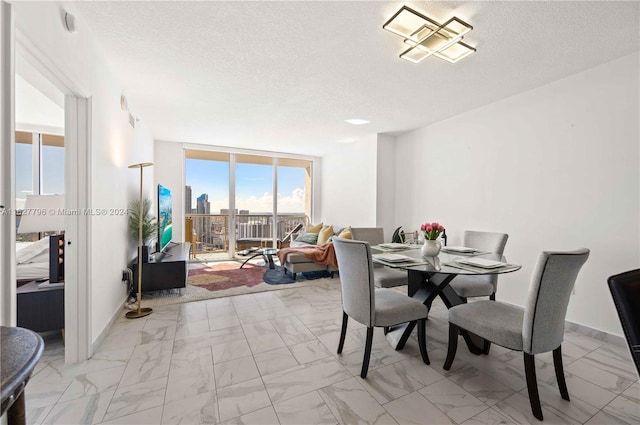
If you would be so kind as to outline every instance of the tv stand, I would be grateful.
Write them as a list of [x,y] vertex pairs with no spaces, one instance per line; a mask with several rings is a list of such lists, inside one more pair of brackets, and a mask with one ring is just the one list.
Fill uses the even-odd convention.
[[[182,289],[186,287],[188,272],[189,259],[191,247],[191,243],[176,243],[176,245],[167,247],[165,252],[155,253],[151,258],[150,262],[142,264],[142,292],[146,292],[169,289]],[[137,265],[137,258],[132,261],[130,267],[133,272],[133,279],[134,285],[137,285],[138,263]]]

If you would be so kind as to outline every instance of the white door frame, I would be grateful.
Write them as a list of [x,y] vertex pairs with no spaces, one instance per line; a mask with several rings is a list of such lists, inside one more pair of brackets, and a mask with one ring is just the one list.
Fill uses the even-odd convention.
[[91,333],[91,287],[89,283],[91,278],[91,215],[85,213],[90,205],[90,175],[91,103],[91,99],[81,98],[71,95],[65,95],[65,209],[80,213],[65,215],[65,363],[74,363],[88,359],[92,354]]
[[[91,101],[87,91],[82,89],[76,81],[57,66],[55,61],[36,45],[24,34],[16,30],[11,11],[11,5],[0,1],[2,29],[0,36],[2,63],[0,70],[2,99],[0,105],[3,141],[14,141],[15,109],[13,92],[15,68],[14,53],[19,52],[36,69],[65,94],[65,210],[70,211],[87,211],[90,206],[91,170]],[[65,362],[72,363],[83,361],[91,355],[91,257],[91,215],[71,214],[65,217],[66,235],[65,266]],[[0,233],[3,237],[0,246],[3,282],[15,282],[15,217],[13,221],[1,220]],[[2,188],[0,205],[15,207],[15,163],[13,142],[9,148],[1,141],[3,157],[0,169]],[[4,284],[0,303],[2,324],[16,324],[16,286]],[[5,157],[6,150],[11,156]],[[8,201],[3,198],[10,195]]]
[[0,1],[0,283],[0,325],[7,326],[16,326],[16,285],[10,283],[16,281],[15,242],[16,223],[15,214],[15,131],[14,90],[15,60],[14,23],[11,5],[4,1]]

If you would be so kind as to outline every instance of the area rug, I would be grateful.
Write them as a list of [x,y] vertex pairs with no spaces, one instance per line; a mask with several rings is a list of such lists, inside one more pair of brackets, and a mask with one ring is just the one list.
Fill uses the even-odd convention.
[[265,268],[247,263],[241,270],[238,264],[221,263],[197,269],[189,270],[188,280],[188,284],[212,291],[218,291],[240,286],[253,287],[263,282],[263,276]]
[[307,280],[313,280],[330,277],[332,275],[327,271],[317,271],[296,273],[296,279],[294,280],[290,272],[285,273],[285,269],[281,266],[276,266],[275,269],[267,269],[264,273],[263,279],[265,283],[272,285],[291,284]]
[[[296,274],[296,286],[288,285],[268,284],[262,281],[262,277],[265,272],[265,266],[256,266],[260,276],[260,283],[250,286],[241,285],[219,290],[210,290],[194,285],[189,284],[181,290],[175,289],[159,291],[148,293],[143,293],[142,302],[142,307],[152,307],[179,304],[183,303],[217,298],[273,291],[301,287],[323,285],[339,285],[340,281],[339,277],[329,278],[322,278],[314,280],[302,280]],[[217,268],[222,264],[231,264],[234,269],[238,269],[239,263],[233,261],[225,263],[194,263],[190,264],[190,269],[189,274],[197,275],[196,270],[210,268],[210,267]],[[249,265],[247,263],[240,272],[244,272]],[[229,265],[225,268],[229,271]],[[222,268],[219,271],[226,269]]]

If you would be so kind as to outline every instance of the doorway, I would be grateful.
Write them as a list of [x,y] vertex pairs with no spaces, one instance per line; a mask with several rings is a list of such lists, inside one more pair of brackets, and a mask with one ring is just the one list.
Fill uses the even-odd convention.
[[[44,113],[42,123],[35,122],[37,118],[22,119],[15,113],[15,128],[28,131],[32,134],[32,140],[39,140],[39,146],[33,145],[32,170],[34,193],[64,193],[64,211],[81,211],[89,207],[89,186],[91,99],[83,96],[81,91],[63,75],[58,75],[58,70],[46,56],[26,40],[21,39],[18,32],[15,42],[15,79],[25,78],[50,100],[61,110],[62,121],[51,122],[51,108]],[[63,213],[65,241],[64,248],[64,309],[65,363],[75,363],[91,357],[90,312],[90,263],[91,249],[90,216]],[[16,305],[13,301],[11,314],[14,324],[17,314]],[[9,184],[16,185],[15,174]],[[13,166],[16,167],[16,158],[12,156]],[[16,109],[20,103],[16,98]]]

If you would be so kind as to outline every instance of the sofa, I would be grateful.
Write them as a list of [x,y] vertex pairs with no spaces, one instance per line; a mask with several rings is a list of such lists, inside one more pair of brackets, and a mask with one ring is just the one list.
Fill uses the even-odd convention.
[[[351,227],[325,225],[321,222],[320,224],[307,226],[302,233],[298,234],[296,238],[292,240],[290,246],[291,248],[311,246],[318,246],[331,241],[332,236],[339,236],[351,238]],[[281,263],[285,273],[290,272],[293,278],[296,279],[296,273],[322,271],[324,270],[330,273],[332,278],[334,273],[338,270],[338,266],[329,266],[317,263],[303,254],[296,252],[289,252]],[[313,233],[318,235],[316,240],[312,237]]]
[[[294,252],[289,252],[282,263],[285,273],[288,271],[292,274],[294,280],[296,273],[316,271],[328,271],[332,278],[334,273],[339,269],[335,266],[329,266],[317,263],[311,259],[300,253]],[[317,245],[317,243],[313,243],[305,240],[304,235],[310,233],[309,230],[314,230],[308,227],[304,232],[297,234],[290,244],[291,248]],[[333,232],[332,236],[338,236],[344,231],[350,231],[351,227],[330,226],[333,227]],[[327,227],[322,224],[310,227],[325,229]]]
[[[333,278],[333,272],[337,272],[339,268],[316,263],[302,254],[292,252],[287,254],[283,266],[286,272],[288,269],[293,275],[294,280],[296,272],[317,271],[328,270]],[[374,264],[374,279],[376,287],[389,288],[408,284],[406,271],[388,268],[378,264]],[[378,245],[384,242],[384,233],[382,228],[355,228],[348,227],[351,239],[366,241],[372,246]],[[294,240],[291,244],[292,247],[299,246],[308,246],[312,244]],[[339,231],[334,233],[340,234]],[[374,253],[377,250],[373,249]]]

